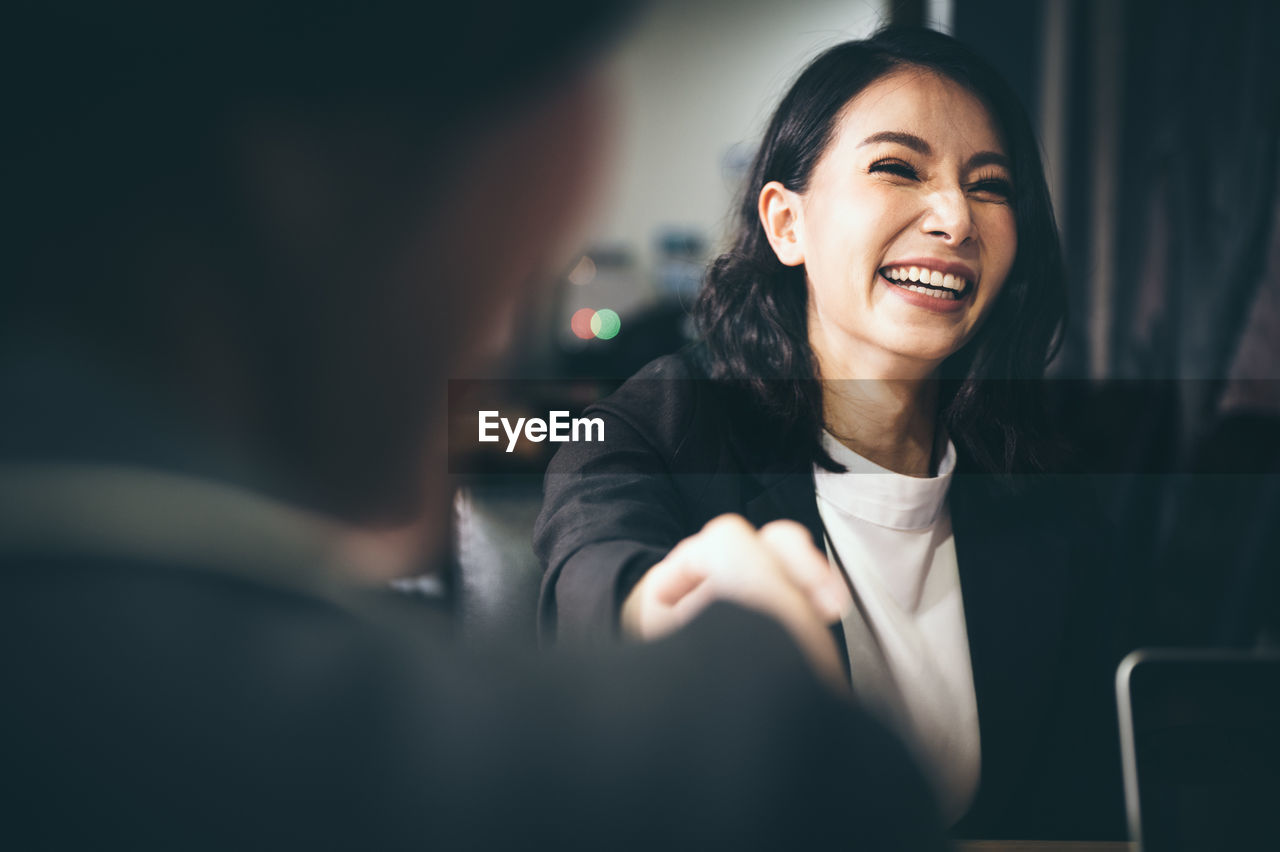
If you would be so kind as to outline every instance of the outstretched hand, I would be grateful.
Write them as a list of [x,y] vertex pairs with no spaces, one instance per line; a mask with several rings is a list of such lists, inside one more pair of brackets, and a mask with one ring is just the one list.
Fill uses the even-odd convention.
[[680,542],[664,560],[650,569],[625,600],[621,616],[624,633],[637,639],[657,639],[680,628],[713,602],[721,599],[763,613],[777,620],[791,635],[816,673],[839,691],[847,691],[847,681],[829,625],[839,620],[854,605],[843,578],[814,546],[805,527],[793,521],[775,521],[758,530],[739,515],[723,515],[710,521],[701,531]]

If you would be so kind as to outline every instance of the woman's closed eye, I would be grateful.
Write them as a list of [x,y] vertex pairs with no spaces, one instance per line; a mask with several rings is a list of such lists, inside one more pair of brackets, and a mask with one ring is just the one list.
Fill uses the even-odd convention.
[[[1011,200],[1013,196],[1013,187],[1008,179],[998,175],[979,178],[966,186],[967,191],[976,195],[985,200],[1004,202]],[[869,166],[868,174],[885,174],[911,181],[918,181],[922,178],[915,167],[903,160],[890,158],[876,161]]]
[[969,192],[991,200],[1006,202],[1013,198],[1013,188],[1011,182],[1002,177],[987,177],[979,179],[968,186]]
[[883,159],[872,163],[868,169],[868,173],[884,173],[911,180],[919,180],[919,175],[915,168],[908,163],[898,159]]

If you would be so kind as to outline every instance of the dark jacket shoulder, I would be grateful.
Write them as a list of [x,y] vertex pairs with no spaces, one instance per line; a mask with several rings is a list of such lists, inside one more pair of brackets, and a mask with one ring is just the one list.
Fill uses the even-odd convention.
[[[588,415],[603,416],[615,422],[613,432],[606,428],[603,447],[578,446],[589,455],[611,447],[623,450],[633,443],[647,444],[670,469],[675,470],[696,460],[704,464],[710,434],[721,431],[723,411],[717,403],[717,390],[692,352],[683,352],[657,358],[629,379],[615,392],[587,410]],[[567,445],[552,464],[551,472],[561,469],[580,455]]]
[[694,533],[715,514],[741,510],[740,492],[750,480],[740,475],[751,467],[736,439],[741,427],[731,385],[709,379],[694,350],[652,361],[607,398],[585,410],[583,416],[602,419],[604,440],[563,444],[551,462],[544,483],[544,505],[535,526],[534,549],[545,568],[539,618],[543,635],[598,639],[616,634],[616,611],[636,580],[681,540]]

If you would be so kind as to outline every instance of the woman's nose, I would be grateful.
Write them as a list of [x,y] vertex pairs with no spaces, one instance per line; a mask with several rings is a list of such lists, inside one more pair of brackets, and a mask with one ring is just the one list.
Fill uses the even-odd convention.
[[921,222],[921,229],[931,235],[943,239],[948,245],[959,246],[975,236],[974,222],[968,198],[961,187],[937,190],[928,197],[926,213]]

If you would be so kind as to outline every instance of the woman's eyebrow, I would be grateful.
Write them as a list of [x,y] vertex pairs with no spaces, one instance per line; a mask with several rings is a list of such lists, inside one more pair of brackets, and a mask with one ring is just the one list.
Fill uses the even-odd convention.
[[[881,131],[867,137],[859,143],[858,147],[881,143],[896,143],[909,148],[925,156],[932,156],[933,150],[929,143],[921,137],[903,131]],[[966,162],[966,168],[970,170],[989,165],[996,165],[1011,171],[1011,163],[1007,156],[996,151],[989,150],[976,153]]]
[[1010,159],[1006,155],[993,151],[983,151],[972,156],[968,161],[966,166],[969,171],[984,166],[993,165],[1002,167],[1007,170],[1012,171]]
[[927,156],[932,153],[932,147],[923,139],[913,134],[899,131],[882,131],[873,134],[859,143],[858,147],[862,147],[867,145],[886,142],[896,143],[912,149],[921,154]]

